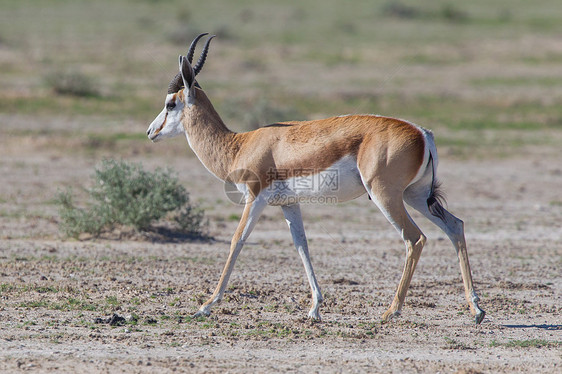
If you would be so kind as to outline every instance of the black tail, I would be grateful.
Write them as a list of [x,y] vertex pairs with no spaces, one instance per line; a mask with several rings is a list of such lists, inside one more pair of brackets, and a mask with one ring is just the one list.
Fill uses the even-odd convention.
[[429,210],[432,215],[441,219],[441,220],[445,220],[445,211],[443,207],[446,203],[444,193],[441,186],[441,182],[436,179],[435,173],[435,169],[432,156],[430,153],[428,164],[429,162],[432,169],[432,182],[430,194],[427,200],[427,205]]

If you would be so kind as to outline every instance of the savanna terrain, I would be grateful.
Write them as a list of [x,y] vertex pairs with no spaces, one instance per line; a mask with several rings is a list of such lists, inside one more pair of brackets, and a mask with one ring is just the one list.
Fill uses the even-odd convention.
[[[141,1],[0,0],[0,372],[67,372],[296,372],[559,373],[562,363],[562,23],[558,1],[353,1],[294,2],[145,0]],[[439,176],[447,193],[448,209],[464,220],[471,266],[486,318],[477,327],[465,304],[459,268],[454,249],[443,233],[412,211],[412,216],[428,237],[400,318],[383,324],[380,317],[392,300],[406,256],[398,235],[367,196],[339,205],[306,205],[302,207],[312,259],[325,299],[319,323],[305,319],[311,299],[304,271],[279,208],[268,208],[239,258],[224,300],[207,319],[190,317],[214,289],[227,256],[229,241],[243,209],[228,200],[222,184],[206,171],[181,137],[154,145],[146,138],[145,129],[163,106],[167,85],[177,70],[177,55],[185,53],[192,38],[202,31],[217,34],[199,81],[230,128],[243,132],[275,121],[318,118],[351,113],[376,113],[408,119],[434,131],[440,157]],[[61,233],[56,194],[71,187],[79,203],[85,203],[95,165],[108,158],[138,162],[149,170],[170,166],[207,216],[210,240],[186,240],[135,233],[125,226],[96,238],[69,239]]]

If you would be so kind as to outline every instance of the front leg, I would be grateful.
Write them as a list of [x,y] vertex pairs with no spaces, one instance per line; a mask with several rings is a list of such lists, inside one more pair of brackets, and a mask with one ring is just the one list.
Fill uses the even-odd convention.
[[289,226],[293,239],[294,244],[302,260],[311,289],[312,293],[312,307],[308,313],[308,317],[320,321],[319,308],[323,300],[320,289],[313,270],[308,250],[307,241],[301,216],[300,207],[297,203],[292,205],[282,206],[283,211],[286,221]]
[[210,315],[210,311],[213,306],[221,301],[225,291],[236,260],[246,240],[255,226],[266,205],[266,200],[259,197],[254,199],[246,204],[240,221],[231,242],[230,253],[217,286],[211,297],[203,304],[194,316],[197,317]]

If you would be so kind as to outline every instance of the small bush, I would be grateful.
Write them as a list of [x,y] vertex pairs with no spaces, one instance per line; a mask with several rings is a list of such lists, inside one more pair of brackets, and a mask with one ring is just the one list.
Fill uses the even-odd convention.
[[451,22],[458,23],[467,21],[469,17],[467,12],[464,11],[451,4],[446,4],[441,7],[440,13],[443,18]]
[[144,171],[140,165],[112,160],[105,160],[95,171],[94,186],[88,190],[89,196],[93,201],[88,208],[80,208],[75,206],[70,189],[59,193],[56,200],[59,205],[60,227],[66,236],[78,238],[81,233],[86,233],[97,236],[106,231],[110,231],[119,225],[129,226],[138,231],[148,231],[160,220],[166,217],[170,218],[181,233],[194,237],[203,236],[203,211],[190,204],[189,194],[169,170],[158,169],[154,172]]
[[59,71],[57,72],[52,72],[45,77],[45,82],[56,94],[81,97],[93,97],[100,96],[100,93],[92,78],[78,71]]
[[390,17],[407,20],[430,20],[434,19],[439,20],[445,20],[454,23],[459,23],[469,21],[469,14],[455,5],[447,3],[442,5],[439,9],[429,9],[403,3],[404,2],[392,0],[382,5],[382,13],[387,16]]
[[391,1],[386,3],[382,5],[383,14],[391,17],[403,19],[414,19],[423,17],[423,12],[419,8],[409,5],[403,3],[398,1]]

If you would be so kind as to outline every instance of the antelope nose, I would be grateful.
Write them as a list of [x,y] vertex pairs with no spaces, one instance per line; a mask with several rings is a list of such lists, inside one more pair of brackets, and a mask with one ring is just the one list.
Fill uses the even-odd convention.
[[151,130],[149,128],[146,132],[147,136],[150,134]]

